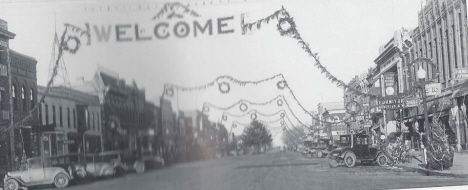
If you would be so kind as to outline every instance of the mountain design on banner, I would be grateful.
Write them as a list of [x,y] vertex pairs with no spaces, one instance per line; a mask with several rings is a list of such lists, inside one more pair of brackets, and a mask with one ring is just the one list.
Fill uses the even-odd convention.
[[186,6],[178,2],[174,2],[176,3],[166,3],[163,7],[153,18],[153,20],[160,19],[165,17],[167,19],[174,19],[172,18],[183,19],[184,17],[184,15],[189,15],[193,17],[200,17],[200,15]]

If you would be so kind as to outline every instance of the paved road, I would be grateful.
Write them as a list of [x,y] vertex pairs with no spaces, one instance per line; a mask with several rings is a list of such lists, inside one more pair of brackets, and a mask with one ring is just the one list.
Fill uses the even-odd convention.
[[325,158],[305,158],[294,152],[281,153],[277,151],[270,151],[264,154],[230,157],[214,160],[200,162],[184,163],[161,169],[148,172],[140,175],[132,174],[113,179],[97,181],[83,185],[69,187],[67,190],[82,189],[100,190],[107,189],[113,189],[146,190],[153,189],[176,190],[258,190],[274,190],[295,189],[299,190],[312,189],[389,189],[460,185],[468,185],[468,179],[427,176],[409,172],[376,166],[358,166],[354,168],[339,167],[334,169],[329,167]]

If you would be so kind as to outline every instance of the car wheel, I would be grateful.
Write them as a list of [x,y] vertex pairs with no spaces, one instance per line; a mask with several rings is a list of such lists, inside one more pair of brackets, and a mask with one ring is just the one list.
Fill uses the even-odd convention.
[[69,179],[68,176],[62,173],[60,173],[56,175],[54,179],[54,185],[58,188],[62,188],[67,187],[69,183]]
[[351,152],[350,152],[346,153],[346,154],[344,158],[344,162],[346,166],[350,168],[355,166],[356,158],[355,154]]
[[321,158],[323,157],[323,152],[321,151],[320,150],[317,154],[318,157]]
[[386,166],[389,160],[389,159],[385,154],[381,153],[382,154],[378,154],[380,155],[378,156],[376,161],[379,166]]
[[330,157],[328,158],[328,162],[330,166],[330,167],[335,168],[338,166],[338,163],[335,158]]
[[139,161],[135,163],[135,169],[138,174],[144,173],[146,168],[145,167],[145,163],[140,161]]
[[4,186],[4,190],[18,190],[19,188],[19,184],[16,180],[12,179],[9,179],[5,181]]

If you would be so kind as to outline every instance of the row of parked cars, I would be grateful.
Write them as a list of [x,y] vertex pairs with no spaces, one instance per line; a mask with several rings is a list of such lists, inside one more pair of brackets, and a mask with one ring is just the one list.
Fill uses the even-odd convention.
[[36,157],[27,159],[27,165],[19,171],[9,172],[5,175],[4,182],[4,190],[14,190],[23,189],[34,186],[53,185],[58,188],[63,188],[68,186],[72,182],[81,182],[89,179],[106,178],[118,176],[130,172],[142,173],[149,169],[164,166],[164,160],[161,156],[155,155],[151,152],[121,151],[109,151],[95,154],[70,154],[58,156],[48,156]]

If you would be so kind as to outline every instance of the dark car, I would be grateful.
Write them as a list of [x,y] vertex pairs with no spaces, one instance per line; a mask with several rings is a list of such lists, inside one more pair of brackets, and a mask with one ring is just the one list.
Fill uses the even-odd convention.
[[319,139],[318,142],[306,141],[304,143],[305,146],[307,146],[307,153],[309,156],[310,157],[317,157],[321,158],[327,156],[329,153],[333,148],[331,144],[329,139]]
[[386,165],[389,159],[387,156],[376,147],[372,147],[370,141],[371,141],[369,136],[365,134],[355,134],[351,135],[341,135],[339,140],[340,143],[338,148],[334,149],[329,153],[328,160],[330,167],[336,167],[342,163],[348,167],[354,167],[357,160],[359,160],[364,164],[370,164],[376,161],[380,166]]

